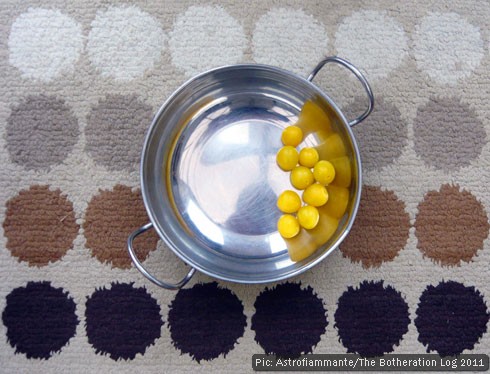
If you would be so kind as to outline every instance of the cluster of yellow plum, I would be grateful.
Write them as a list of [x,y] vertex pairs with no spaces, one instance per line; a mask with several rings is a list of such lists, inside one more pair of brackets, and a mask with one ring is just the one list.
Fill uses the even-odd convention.
[[304,148],[298,153],[296,147],[303,141],[303,132],[298,126],[289,126],[283,131],[281,139],[284,145],[277,153],[277,163],[282,170],[290,172],[290,181],[293,187],[299,190],[303,190],[302,201],[297,193],[291,190],[284,191],[277,200],[277,206],[285,214],[281,216],[278,222],[278,231],[284,238],[289,239],[297,235],[302,227],[306,229],[312,229],[317,226],[319,219],[319,213],[317,209],[328,201],[328,193],[325,186],[332,182],[335,176],[335,168],[331,163],[325,160],[320,161],[318,151],[314,148]]
[[[340,136],[332,131],[329,118],[323,110],[311,101],[307,101],[303,107],[297,123],[284,129],[281,139],[284,146],[279,150],[276,156],[277,165],[283,170],[290,172],[290,182],[295,189],[302,191],[301,199],[298,193],[292,190],[287,190],[281,193],[277,201],[278,208],[284,213],[277,222],[277,227],[280,234],[285,239],[290,257],[294,261],[300,261],[313,253],[320,245],[325,244],[337,229],[339,220],[346,211],[349,198],[349,188],[351,181],[350,159],[346,156],[345,146]],[[298,152],[297,148],[306,135],[315,132],[322,141],[317,147],[304,147]]]

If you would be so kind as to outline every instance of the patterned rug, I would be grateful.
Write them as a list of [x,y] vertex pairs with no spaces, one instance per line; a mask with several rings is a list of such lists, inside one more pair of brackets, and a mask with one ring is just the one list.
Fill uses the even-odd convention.
[[[490,352],[489,320],[490,272],[489,216],[490,212],[490,61],[489,50],[490,8],[485,1],[295,1],[117,1],[3,0],[0,5],[0,291],[0,371],[5,373],[36,372],[119,372],[250,372],[253,353],[358,353],[366,357],[388,353],[436,353],[443,355]],[[219,281],[199,273],[178,293],[161,289],[148,282],[132,265],[126,250],[127,234],[149,221],[141,198],[138,162],[144,137],[153,116],[165,99],[187,79],[212,67],[243,62],[254,62],[280,66],[305,77],[325,55],[340,55],[363,70],[375,91],[376,105],[371,117],[353,129],[362,153],[364,186],[359,212],[350,235],[331,256],[304,274],[277,284],[242,285]],[[339,67],[323,69],[315,82],[341,106],[350,119],[358,115],[366,106],[358,83]],[[189,270],[153,233],[147,233],[136,243],[146,266],[163,279],[178,280]]]

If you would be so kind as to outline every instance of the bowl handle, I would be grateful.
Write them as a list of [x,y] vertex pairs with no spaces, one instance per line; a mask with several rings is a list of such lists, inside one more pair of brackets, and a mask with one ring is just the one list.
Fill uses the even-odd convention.
[[332,62],[340,64],[348,69],[356,76],[363,86],[367,94],[369,101],[367,110],[357,118],[349,122],[349,124],[351,127],[356,125],[363,121],[366,117],[367,118],[372,111],[374,106],[374,96],[371,88],[369,84],[363,74],[356,67],[346,60],[336,56],[332,56],[324,59],[316,66],[310,74],[307,79],[311,83],[317,74],[325,64]]
[[139,271],[149,280],[155,284],[163,288],[170,290],[177,290],[181,288],[191,279],[197,269],[191,268],[187,275],[180,281],[174,284],[165,282],[158,279],[147,271],[137,257],[135,251],[133,247],[133,242],[136,237],[141,234],[153,227],[153,225],[151,222],[139,228],[130,234],[127,241],[128,249],[129,254],[134,264]]

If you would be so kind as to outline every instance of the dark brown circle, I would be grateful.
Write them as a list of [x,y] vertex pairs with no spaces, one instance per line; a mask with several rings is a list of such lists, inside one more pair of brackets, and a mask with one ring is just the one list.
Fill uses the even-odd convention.
[[363,186],[359,210],[350,233],[342,243],[340,248],[344,256],[349,258],[354,262],[361,262],[364,267],[379,267],[383,262],[392,261],[405,246],[409,236],[410,222],[408,213],[405,210],[405,206],[404,202],[398,199],[394,192],[389,190],[383,191],[379,187],[369,186]]
[[31,266],[44,266],[61,259],[73,246],[73,242],[79,232],[79,227],[76,221],[72,203],[63,195],[59,189],[53,191],[47,186],[33,185],[29,189],[20,191],[18,195],[9,200],[6,205],[7,210],[3,226],[7,241],[6,245],[13,257],[17,257],[19,261],[25,261]]
[[19,164],[30,170],[45,169],[58,164],[65,160],[78,140],[79,134],[78,122],[71,110],[64,101],[52,96],[38,95],[40,96],[29,96],[17,106],[13,107],[7,121],[6,136],[7,146],[12,162]]
[[[103,190],[97,195],[92,198],[87,207],[83,227],[86,240],[86,246],[90,249],[93,256],[103,263],[109,263],[114,267],[126,269],[131,267],[131,261],[127,249],[127,238],[134,230],[149,222],[140,191],[132,191],[129,186],[117,185],[111,190]],[[156,248],[158,237],[153,230],[139,236],[135,241],[135,248],[138,258],[142,261],[147,258],[148,254]]]
[[440,191],[429,191],[419,205],[415,223],[415,234],[418,240],[417,246],[423,254],[441,265],[453,266],[460,265],[462,261],[469,263],[479,250],[483,248],[483,243],[489,233],[489,224],[487,215],[481,203],[471,193],[456,186],[446,184],[441,186]]

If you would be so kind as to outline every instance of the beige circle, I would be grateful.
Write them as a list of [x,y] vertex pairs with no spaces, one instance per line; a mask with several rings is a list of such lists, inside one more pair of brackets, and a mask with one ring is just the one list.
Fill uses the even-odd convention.
[[157,20],[153,17],[136,6],[111,6],[106,10],[99,10],[91,24],[91,29],[88,35],[87,50],[90,61],[104,77],[111,77],[120,82],[129,81],[143,76],[145,72],[153,67],[160,59],[165,46],[166,37]]
[[414,55],[417,65],[421,69],[437,82],[443,84],[455,84],[467,77],[479,66],[484,56],[484,46],[479,27],[473,25],[465,18],[459,14],[451,12],[447,13],[431,12],[420,20],[416,27],[414,37]]
[[173,64],[184,71],[187,76],[192,76],[212,68],[229,64],[234,64],[241,61],[247,44],[247,40],[244,31],[243,26],[222,7],[218,6],[202,5],[204,6],[191,6],[183,13],[178,16],[170,33],[169,46]]
[[300,74],[307,74],[321,58],[327,54],[328,42],[328,37],[324,25],[320,22],[312,15],[306,14],[303,10],[287,8],[274,8],[259,18],[255,26],[253,37],[253,50],[254,60],[259,63],[277,66],[287,69]]
[[397,68],[408,54],[408,39],[402,26],[395,18],[388,16],[386,11],[362,10],[356,12],[345,18],[339,26],[335,36],[335,45],[337,54],[349,60],[359,68],[366,72],[367,77],[374,79],[382,79],[387,77],[390,72]]
[[9,62],[20,70],[23,77],[37,79],[47,82],[51,81],[66,72],[73,72],[75,64],[82,52],[84,44],[82,26],[73,19],[57,9],[30,8],[19,16],[13,22],[8,39],[9,53]]

